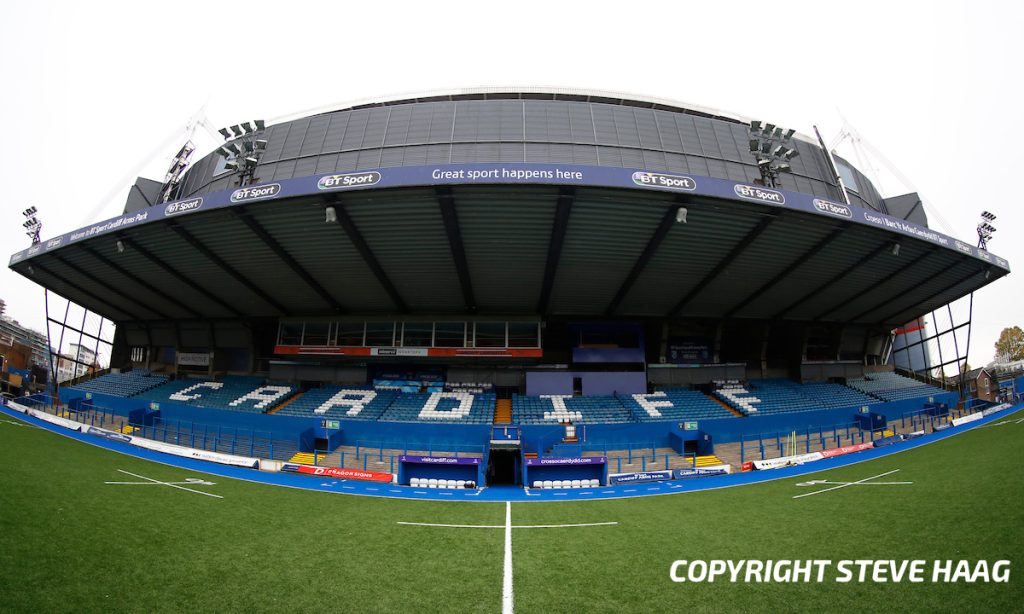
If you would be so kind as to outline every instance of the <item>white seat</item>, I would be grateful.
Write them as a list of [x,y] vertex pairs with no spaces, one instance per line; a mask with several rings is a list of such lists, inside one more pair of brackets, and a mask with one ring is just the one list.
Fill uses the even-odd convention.
[[452,479],[448,479],[450,480],[447,480],[447,487],[450,488],[455,488],[456,486],[456,481]]
[[466,480],[458,480],[456,483],[456,487],[459,488],[465,488],[466,484]]
[[437,484],[435,483],[428,483],[428,488],[434,489],[438,488]]
[[597,479],[591,479],[590,482],[591,487],[596,487],[600,486],[600,481]]
[[580,488],[581,486],[581,480],[572,480],[571,483],[571,487],[574,488]]
[[431,487],[437,487],[438,485],[438,480],[431,477],[428,481],[428,485]]
[[556,480],[554,481],[553,482],[553,488],[562,488],[563,486],[563,481],[561,480]]
[[410,479],[410,486],[415,487],[419,487],[420,483],[420,479],[415,477]]
[[543,481],[543,488],[548,489],[554,488],[553,487],[553,482],[550,480],[547,480]]
[[542,488],[543,486],[543,482],[538,480],[533,482],[533,488]]

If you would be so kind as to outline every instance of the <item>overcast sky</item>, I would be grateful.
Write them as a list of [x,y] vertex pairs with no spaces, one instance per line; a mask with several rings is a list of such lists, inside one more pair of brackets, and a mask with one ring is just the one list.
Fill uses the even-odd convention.
[[[43,290],[5,267],[9,255],[29,245],[21,227],[23,208],[38,206],[45,239],[121,213],[127,188],[137,174],[160,179],[184,139],[186,122],[202,108],[216,127],[254,118],[275,118],[326,105],[396,93],[471,86],[536,85],[612,90],[673,99],[763,119],[809,134],[816,123],[829,143],[840,132],[845,119],[907,178],[931,206],[931,227],[974,244],[979,213],[986,208],[999,215],[990,251],[1024,268],[1023,212],[1016,180],[1019,176],[1024,10],[1014,2],[766,2],[566,3],[398,2],[386,3],[293,2],[59,3],[36,1],[5,2],[0,9],[0,111],[4,123],[0,162],[0,295],[7,303],[7,314],[39,330],[44,330]],[[1024,277],[1019,271],[976,294],[971,364],[990,362],[998,332],[1007,325],[1024,325]],[[908,191],[879,165],[884,195]],[[214,147],[213,139],[200,139],[197,158]]]

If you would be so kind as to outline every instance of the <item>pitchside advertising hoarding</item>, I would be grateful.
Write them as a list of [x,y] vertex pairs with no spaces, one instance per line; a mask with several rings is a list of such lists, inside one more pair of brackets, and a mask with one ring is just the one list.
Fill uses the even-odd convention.
[[513,164],[459,164],[399,167],[303,177],[221,191],[159,205],[113,218],[54,238],[11,255],[10,265],[82,240],[173,217],[178,218],[214,209],[293,197],[381,188],[442,185],[517,184],[572,185],[651,190],[754,202],[764,205],[830,217],[914,237],[964,254],[1009,271],[1009,263],[1004,259],[922,226],[867,209],[829,201],[806,194],[772,189],[715,178],[633,169],[571,165],[517,163]]

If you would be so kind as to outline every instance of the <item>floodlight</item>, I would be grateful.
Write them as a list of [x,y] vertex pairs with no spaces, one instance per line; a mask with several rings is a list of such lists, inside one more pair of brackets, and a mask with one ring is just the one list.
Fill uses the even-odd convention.
[[981,215],[984,219],[991,221],[995,220],[997,216],[987,211],[983,211]]
[[759,120],[754,120],[750,122],[750,130],[753,132],[757,132],[761,130],[761,121]]
[[263,139],[258,139],[254,141],[255,147],[257,151],[262,151],[266,149],[267,144],[267,140]]
[[249,121],[242,123],[241,125],[245,133],[250,133],[254,130],[252,125]]
[[775,124],[767,123],[763,131],[764,135],[771,135],[775,128]]
[[792,167],[788,163],[784,163],[779,165],[775,168],[776,171],[781,172],[787,172],[787,173],[792,171]]
[[769,151],[771,147],[771,143],[769,141],[765,141],[761,143],[761,152],[766,154],[770,152]]
[[28,207],[25,211],[24,209],[23,215],[27,217],[31,216],[37,213],[37,211],[36,207],[32,206]]
[[771,155],[775,157],[779,157],[781,154],[786,148],[782,145],[778,145],[772,150]]
[[254,146],[252,142],[248,140],[242,142],[244,148],[246,152],[251,152],[254,150]]
[[750,151],[751,153],[755,153],[759,151],[760,141],[757,139],[750,139],[749,143]]
[[195,149],[193,145],[190,141],[186,141],[186,143],[184,144],[174,158],[179,159],[186,158],[193,153],[194,149]]
[[791,149],[787,150],[784,156],[787,160],[790,160],[798,156],[799,156],[799,152],[795,149],[791,148]]
[[684,207],[679,207],[676,213],[676,223],[687,223],[687,216],[688,210]]
[[226,139],[228,139],[232,138],[232,134],[228,128],[222,128],[217,131]]
[[117,240],[119,241],[116,241],[116,246],[118,253],[122,253],[126,250],[124,244],[121,240]]
[[237,170],[238,168],[238,162],[233,160],[231,161],[227,161],[225,164],[225,168],[231,170]]
[[328,206],[325,210],[325,223],[333,223],[337,221],[336,209],[332,206]]
[[217,149],[219,154],[226,158],[231,156],[232,154],[231,150],[226,147],[227,146],[223,146]]
[[234,125],[230,127],[230,128],[236,137],[242,136],[244,133],[240,125]]
[[785,142],[786,141],[790,140],[795,133],[795,129],[788,129],[784,134],[782,138]]
[[240,154],[241,150],[240,149],[236,143],[228,143],[228,144],[224,146],[231,152],[236,155]]
[[772,135],[775,139],[781,138],[783,131],[784,130],[780,127],[776,127]]
[[265,121],[263,120],[254,120],[256,130],[261,131],[265,129]]
[[771,161],[768,159],[758,159],[757,164],[760,167],[767,167],[769,166]]
[[258,163],[258,159],[254,156],[248,156],[245,158],[245,162],[253,166],[254,166]]
[[899,256],[900,254],[901,246],[899,242],[894,242],[891,247],[890,249],[890,253],[894,256]]

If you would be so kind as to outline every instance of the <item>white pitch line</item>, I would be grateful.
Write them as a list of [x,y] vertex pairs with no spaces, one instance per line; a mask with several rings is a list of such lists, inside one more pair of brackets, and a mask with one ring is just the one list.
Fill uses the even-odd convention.
[[[410,526],[417,526],[443,528],[468,528],[491,529],[503,529],[506,525],[473,525],[451,524],[408,522],[400,521],[395,524]],[[511,529],[534,529],[557,528],[569,528],[618,525],[618,522],[601,522],[597,523],[560,524],[554,525],[513,525]]]
[[214,494],[191,489],[172,483],[164,482],[126,471],[118,469],[119,472],[141,479],[147,480],[155,483],[164,485],[181,490],[188,491],[197,494],[205,495],[205,496],[224,499],[222,496]]
[[514,605],[513,592],[512,544],[511,502],[506,500],[505,540],[504,553],[503,588],[502,599],[502,610],[503,614],[512,614]]
[[899,468],[885,473],[870,477],[854,482],[844,483],[840,485],[814,492],[797,495],[791,498],[794,499],[814,495],[847,487],[847,486],[858,485],[873,479],[886,476],[898,472]]

